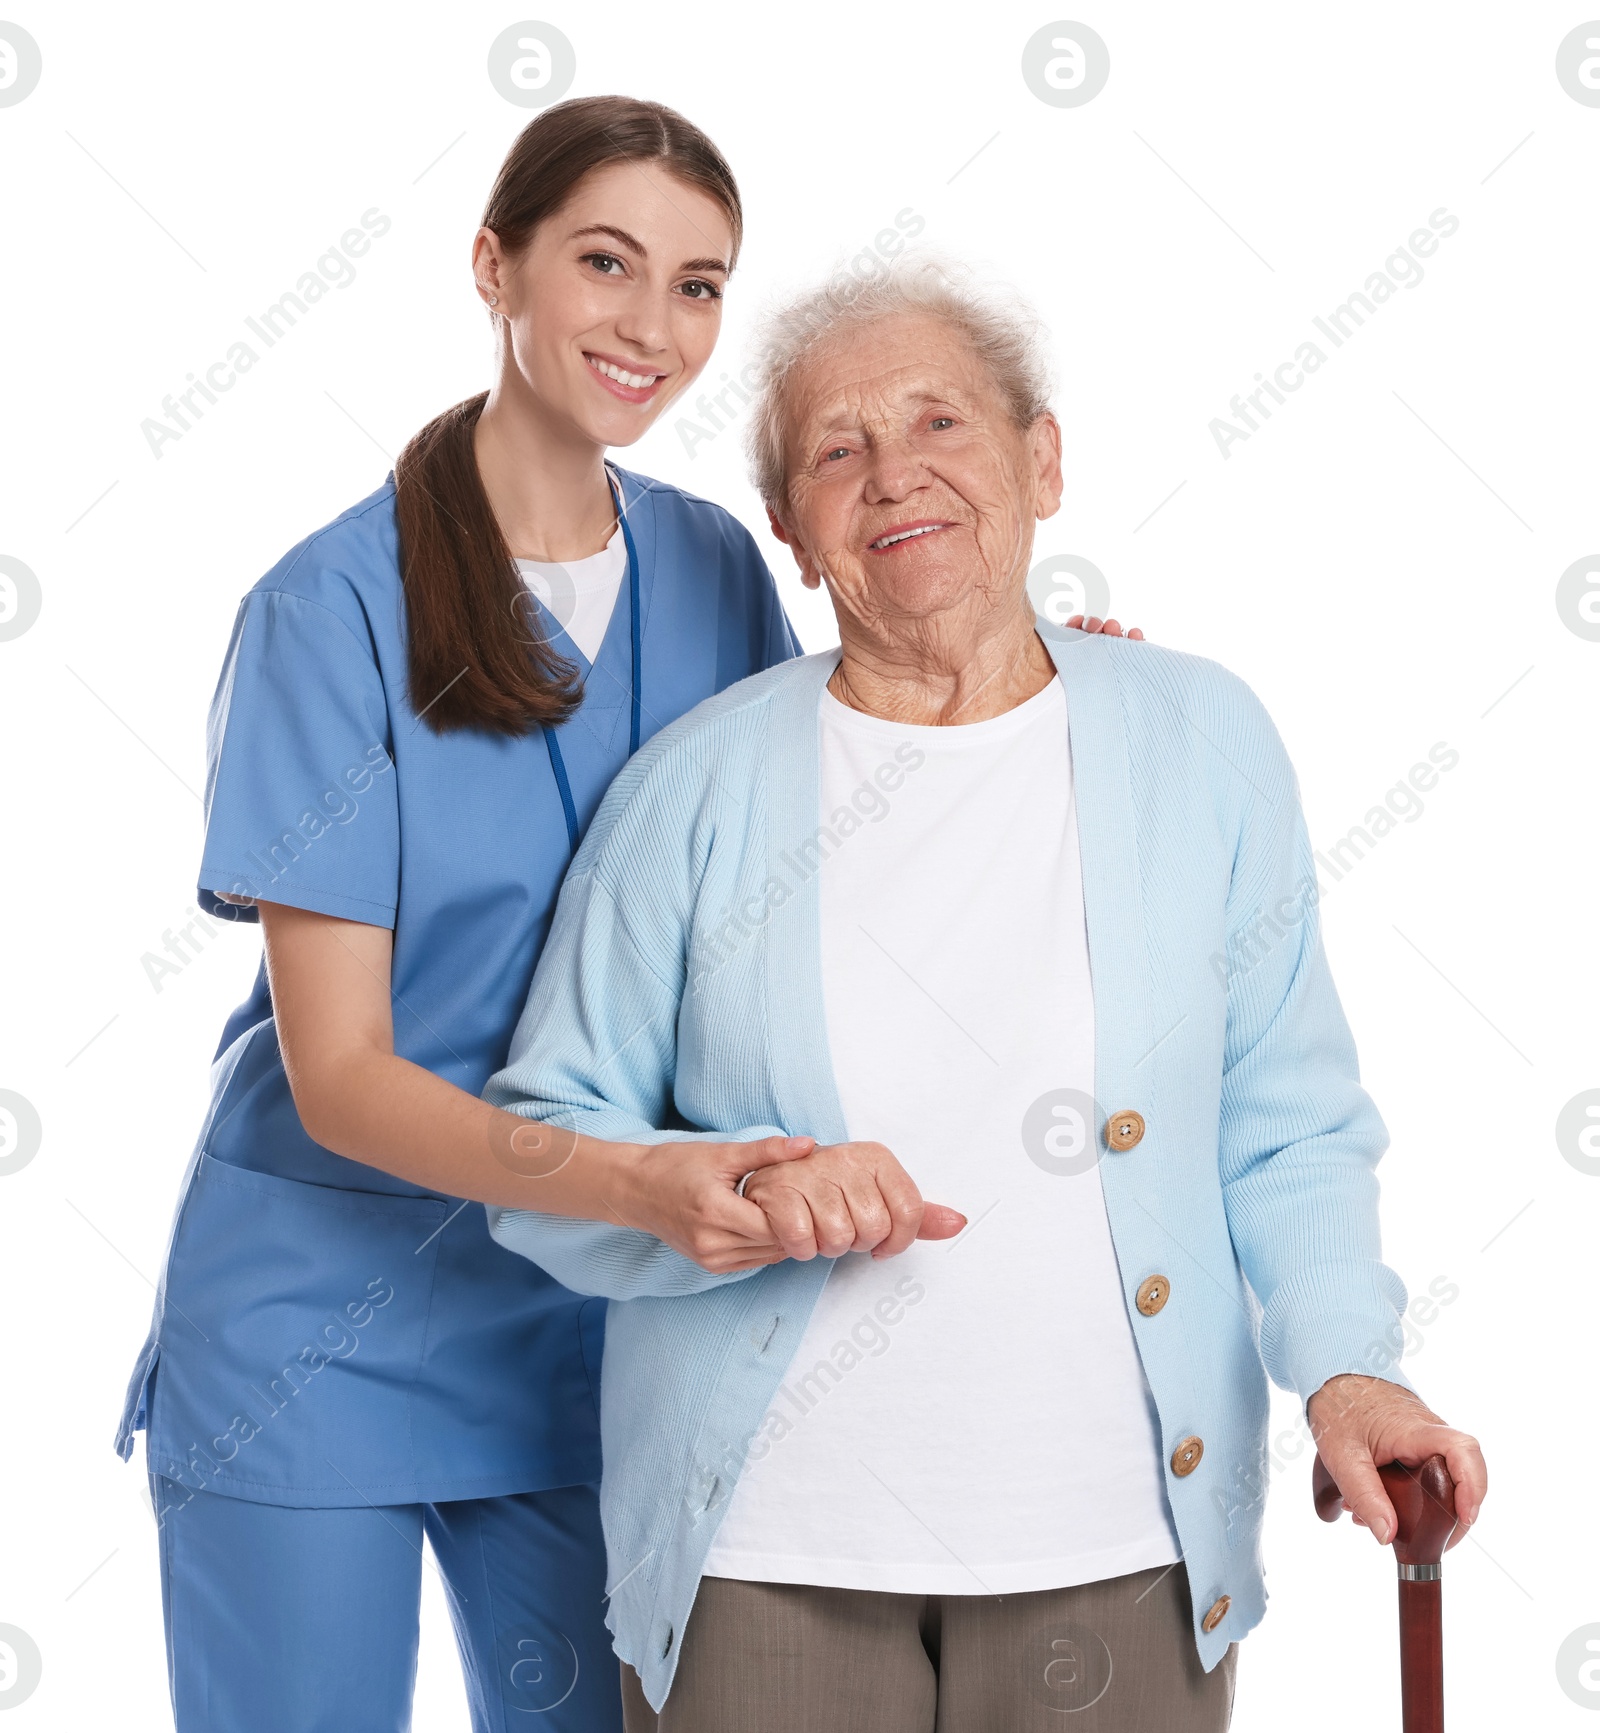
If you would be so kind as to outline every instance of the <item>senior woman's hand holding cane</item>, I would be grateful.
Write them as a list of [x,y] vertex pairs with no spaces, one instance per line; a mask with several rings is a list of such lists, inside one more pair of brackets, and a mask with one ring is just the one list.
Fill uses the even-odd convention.
[[1444,1733],[1441,1556],[1463,1538],[1479,1511],[1487,1489],[1487,1471],[1477,1440],[1447,1425],[1409,1391],[1381,1379],[1346,1374],[1329,1380],[1312,1398],[1307,1409],[1319,1449],[1313,1472],[1313,1501],[1323,1521],[1335,1521],[1342,1507],[1382,1542],[1392,1541],[1398,1572],[1403,1733]]
[[1437,1455],[1444,1459],[1455,1488],[1456,1529],[1445,1550],[1459,1544],[1477,1518],[1487,1492],[1487,1468],[1477,1439],[1447,1424],[1412,1391],[1385,1379],[1348,1373],[1328,1380],[1310,1399],[1306,1409],[1321,1461],[1337,1486],[1343,1504],[1358,1525],[1369,1528],[1381,1545],[1396,1536],[1396,1511],[1379,1473],[1380,1466],[1395,1462],[1414,1467]]

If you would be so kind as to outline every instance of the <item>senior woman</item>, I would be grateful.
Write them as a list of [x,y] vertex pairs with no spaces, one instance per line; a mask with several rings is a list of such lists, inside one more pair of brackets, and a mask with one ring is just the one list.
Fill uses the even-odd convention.
[[493,1234],[579,1292],[611,1297],[601,1403],[611,1608],[631,1733],[996,1731],[1075,1725],[1184,1733],[1227,1726],[1237,1643],[1261,1618],[1267,1376],[1300,1395],[1346,1500],[1383,1541],[1394,1523],[1374,1462],[1446,1454],[1469,1523],[1487,1489],[1479,1448],[1424,1406],[1394,1366],[1405,1290],[1380,1260],[1375,1163],[1385,1143],[1320,947],[1312,860],[1289,760],[1258,700],[1214,663],[1038,621],[1025,598],[1033,525],[1061,500],[1060,438],[1030,318],[947,270],[928,266],[803,298],[775,321],[754,429],[756,468],[775,531],[834,602],[842,647],[747,679],[662,732],[620,774],[575,860],[508,1064],[488,1090],[503,1107],[669,1161],[674,1140],[814,1136],[815,1153],[747,1176],[773,1243],[714,1274],[628,1222],[492,1210]]

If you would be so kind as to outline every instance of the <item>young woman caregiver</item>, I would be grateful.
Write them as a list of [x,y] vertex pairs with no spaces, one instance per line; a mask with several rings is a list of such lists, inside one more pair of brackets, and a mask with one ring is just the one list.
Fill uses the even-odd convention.
[[542,1146],[553,1135],[477,1098],[505,1056],[568,862],[607,785],[640,742],[714,691],[798,652],[765,563],[748,533],[720,508],[603,461],[642,435],[710,358],[742,225],[731,171],[703,133],[660,105],[607,96],[554,106],[521,133],[492,190],[472,259],[498,345],[493,389],[444,413],[411,440],[386,485],[292,550],[243,600],[213,706],[201,896],[206,911],[263,923],[265,968],[222,1034],[210,1107],[182,1193],[151,1334],[132,1378],[119,1449],[147,1427],[172,1693],[178,1733],[384,1733],[409,1727],[425,1535],[444,1577],[478,1733],[535,1724],[556,1733],[620,1729],[618,1674],[605,1627],[596,1403],[604,1314],[489,1238],[481,1202],[633,1221],[714,1268],[781,1258],[761,1211],[733,1190],[748,1169],[809,1151],[803,1138],[751,1146],[687,1143],[665,1172],[625,1145]]

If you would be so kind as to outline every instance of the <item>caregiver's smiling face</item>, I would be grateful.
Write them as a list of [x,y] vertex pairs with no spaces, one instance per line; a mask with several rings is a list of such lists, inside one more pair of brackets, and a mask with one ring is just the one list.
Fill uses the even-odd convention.
[[1061,495],[1059,427],[1049,413],[1021,428],[999,383],[962,331],[935,315],[911,311],[844,326],[810,350],[794,368],[785,390],[786,503],[773,528],[792,548],[808,586],[827,580],[844,634],[853,620],[876,634],[946,628],[1022,605],[1035,519],[1054,514]]

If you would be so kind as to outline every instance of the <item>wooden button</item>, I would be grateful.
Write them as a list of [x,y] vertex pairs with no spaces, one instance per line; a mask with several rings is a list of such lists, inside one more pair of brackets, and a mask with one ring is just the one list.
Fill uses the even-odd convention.
[[1107,1128],[1107,1141],[1111,1149],[1118,1152],[1124,1152],[1133,1148],[1141,1141],[1145,1131],[1145,1120],[1136,1110],[1123,1110],[1109,1116]]
[[1139,1312],[1147,1317],[1153,1317],[1163,1309],[1170,1295],[1171,1285],[1167,1278],[1158,1274],[1146,1279],[1137,1292],[1136,1303]]
[[1179,1442],[1172,1454],[1170,1463],[1173,1474],[1178,1477],[1185,1477],[1192,1473],[1202,1458],[1204,1447],[1202,1439],[1194,1435],[1190,1435]]
[[1211,1633],[1225,1618],[1231,1606],[1231,1598],[1225,1594],[1217,1599],[1209,1609],[1202,1620],[1201,1628],[1207,1634]]

